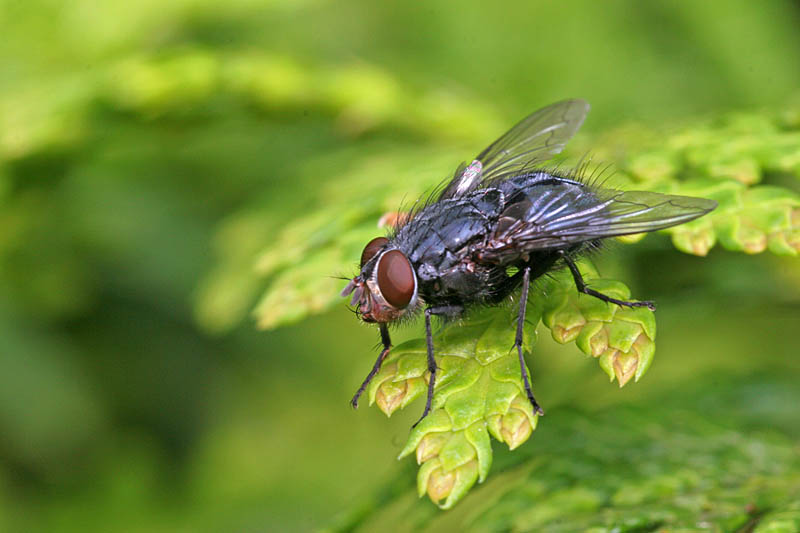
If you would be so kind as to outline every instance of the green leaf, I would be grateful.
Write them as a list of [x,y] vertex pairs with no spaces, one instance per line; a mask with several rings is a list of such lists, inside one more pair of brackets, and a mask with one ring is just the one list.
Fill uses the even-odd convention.
[[776,254],[796,256],[800,251],[800,196],[786,189],[778,187],[762,185],[750,188],[731,180],[716,183],[706,180],[694,179],[672,188],[675,193],[703,196],[717,200],[720,206],[709,215],[686,224],[665,230],[670,233],[677,248],[696,255],[705,255],[718,241],[727,249],[751,254],[769,250]]
[[[504,118],[492,107],[453,89],[420,90],[383,67],[361,61],[332,65],[304,61],[290,55],[239,49],[216,50],[195,45],[154,53],[133,53],[66,80],[9,93],[0,102],[0,156],[14,161],[50,151],[74,149],[107,127],[92,114],[98,102],[140,118],[202,116],[225,99],[268,112],[300,117],[309,111],[330,119],[337,132],[350,138],[379,130],[409,134],[411,141],[405,150],[371,149],[301,161],[296,171],[306,182],[321,184],[295,219],[274,208],[268,186],[246,210],[263,214],[262,226],[275,231],[252,231],[259,244],[241,241],[224,221],[218,235],[227,242],[218,247],[218,265],[208,275],[196,297],[197,322],[213,332],[234,327],[256,301],[254,317],[261,328],[274,328],[331,308],[339,302],[330,277],[350,273],[364,243],[383,231],[376,227],[381,216],[409,204],[449,175],[459,162],[487,144],[516,117]],[[677,249],[702,256],[718,243],[732,251],[796,256],[800,250],[800,196],[788,188],[759,185],[770,174],[800,175],[800,127],[795,119],[797,106],[774,112],[733,113],[691,125],[668,136],[641,128],[608,132],[588,142],[577,139],[569,146],[573,153],[594,152],[598,161],[614,164],[618,171],[609,184],[714,198],[721,206],[710,215],[667,231]],[[622,238],[629,243],[639,237]],[[295,274],[283,272],[291,266]]]
[[[645,406],[617,405],[600,411],[578,412],[563,407],[532,444],[511,452],[498,452],[494,474],[484,486],[474,488],[461,503],[446,514],[423,514],[425,505],[398,498],[384,500],[363,517],[347,525],[349,531],[362,531],[362,523],[374,529],[388,528],[395,516],[415,517],[414,531],[525,531],[560,532],[583,531],[603,532],[624,531],[796,531],[800,522],[800,459],[796,447],[796,428],[789,423],[777,424],[782,414],[765,411],[757,404],[766,384],[775,388],[773,377],[762,383],[756,375],[743,379],[714,377],[712,382],[690,383]],[[779,389],[784,390],[791,405],[800,402],[800,393],[789,379]],[[426,470],[440,467],[426,463],[420,468]]]
[[[489,435],[514,450],[529,439],[539,420],[525,394],[516,351],[512,349],[518,308],[510,305],[473,311],[462,321],[445,324],[434,336],[434,349],[438,368],[432,412],[412,430],[399,458],[407,457],[415,451],[419,468],[417,480],[420,496],[426,494],[443,509],[452,508],[477,481],[483,482],[487,478],[493,457]],[[625,309],[577,292],[569,273],[559,273],[541,283],[545,298],[531,300],[525,317],[531,326],[525,329],[525,353],[529,354],[536,337],[536,328],[541,318],[559,342],[572,338],[584,352],[599,358],[601,367],[623,385],[632,377],[637,381],[650,365],[654,352],[655,323],[653,313],[645,308]],[[368,390],[370,404],[376,403],[387,416],[426,395],[429,377],[425,339],[414,339],[393,348]],[[586,280],[594,287],[616,297],[627,298],[630,292],[622,283],[597,278],[595,269],[588,263],[581,263],[581,270]]]
[[[570,272],[558,272],[543,282],[544,291],[549,297],[543,301],[543,322],[550,330],[555,341],[563,344],[574,341],[578,348],[586,354],[599,359],[599,364],[612,381],[617,378],[621,388],[632,378],[637,382],[650,366],[654,354],[656,329],[654,314],[646,308],[623,308],[575,291]],[[592,288],[610,296],[626,300],[630,298],[630,291],[622,284],[613,280],[593,279],[597,272],[585,261],[581,266],[582,273]]]

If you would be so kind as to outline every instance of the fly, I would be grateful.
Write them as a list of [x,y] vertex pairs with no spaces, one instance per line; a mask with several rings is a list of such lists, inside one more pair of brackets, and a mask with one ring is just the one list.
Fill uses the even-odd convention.
[[389,236],[372,239],[361,252],[360,271],[342,291],[363,321],[378,324],[383,349],[351,401],[353,408],[392,348],[388,324],[423,310],[425,322],[429,379],[425,409],[418,423],[430,413],[437,372],[430,317],[459,318],[469,307],[498,304],[521,287],[515,344],[526,394],[536,413],[544,414],[532,392],[523,357],[523,327],[530,282],[551,270],[569,268],[578,291],[618,306],[656,308],[650,301],[621,301],[591,289],[585,283],[574,260],[583,253],[597,247],[602,239],[663,229],[698,218],[717,207],[713,200],[640,191],[622,191],[601,187],[536,167],[561,151],[583,123],[590,105],[581,98],[559,102],[532,113],[480,153],[469,165],[463,164],[439,194],[406,216],[401,217]]

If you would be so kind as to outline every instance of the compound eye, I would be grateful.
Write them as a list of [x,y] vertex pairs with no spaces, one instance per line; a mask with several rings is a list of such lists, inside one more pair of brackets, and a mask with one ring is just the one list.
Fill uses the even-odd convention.
[[384,237],[378,237],[371,240],[365,247],[362,253],[361,258],[360,266],[362,267],[371,259],[388,243],[388,239]]
[[403,308],[407,306],[413,297],[415,286],[415,278],[413,270],[409,261],[403,253],[398,250],[392,250],[383,254],[378,263],[377,270],[377,281],[378,287],[385,300],[395,308]]

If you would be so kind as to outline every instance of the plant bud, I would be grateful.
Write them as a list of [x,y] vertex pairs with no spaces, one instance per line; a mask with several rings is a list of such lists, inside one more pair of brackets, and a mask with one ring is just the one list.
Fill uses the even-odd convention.
[[613,358],[612,366],[620,387],[624,386],[631,378],[635,376],[639,361],[638,355],[632,350],[631,352],[625,353],[617,351]]
[[427,489],[427,493],[429,497],[433,502],[437,503],[449,496],[456,482],[456,471],[443,472],[441,467],[434,470],[428,479]]
[[509,450],[513,450],[526,441],[531,435],[533,428],[527,415],[518,409],[511,409],[507,414],[502,417],[501,422],[501,427],[500,431],[504,441],[508,444]]
[[445,471],[437,457],[436,458],[422,465],[418,474],[418,487],[420,496],[427,493],[429,498],[442,509],[449,509],[466,494],[478,479],[478,460],[472,460],[456,468]]
[[394,411],[400,407],[408,389],[407,380],[396,382],[386,381],[380,385],[377,391],[375,400],[378,406],[387,416],[391,416]]
[[410,401],[419,394],[420,391],[426,387],[423,378],[411,378],[395,382],[388,380],[380,384],[376,393],[375,402],[382,411],[388,416],[398,409],[403,407]]
[[430,433],[424,436],[418,445],[416,451],[416,455],[418,464],[428,461],[438,455],[442,448],[450,438],[452,434],[451,432],[436,432],[434,433]]

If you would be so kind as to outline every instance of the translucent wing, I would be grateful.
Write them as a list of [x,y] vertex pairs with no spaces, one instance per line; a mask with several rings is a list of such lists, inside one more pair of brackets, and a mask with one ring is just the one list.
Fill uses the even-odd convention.
[[588,102],[580,99],[572,99],[559,102],[536,111],[521,121],[479,154],[469,166],[462,164],[456,172],[453,179],[438,198],[443,199],[462,195],[477,188],[483,183],[520,171],[536,162],[542,162],[561,152],[568,141],[580,128],[590,108]]
[[487,259],[502,262],[505,257],[511,261],[523,253],[539,250],[566,248],[572,245],[603,238],[655,231],[680,224],[697,218],[713,210],[718,205],[714,200],[641,191],[620,191],[608,189],[591,191],[581,184],[566,180],[554,184],[550,182],[546,186],[536,187],[536,194],[529,194],[508,206],[501,215],[497,228],[482,256]]

